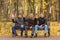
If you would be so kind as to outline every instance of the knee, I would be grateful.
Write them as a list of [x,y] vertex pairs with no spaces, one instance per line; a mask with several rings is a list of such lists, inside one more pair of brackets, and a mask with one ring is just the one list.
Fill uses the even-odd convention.
[[46,27],[48,26],[46,25],[45,25]]
[[47,28],[47,25],[44,25],[44,28]]
[[35,28],[39,27],[37,26],[39,25],[35,25]]
[[12,29],[13,30],[16,28],[13,26]]
[[48,29],[47,25],[44,25],[44,30],[47,30]]

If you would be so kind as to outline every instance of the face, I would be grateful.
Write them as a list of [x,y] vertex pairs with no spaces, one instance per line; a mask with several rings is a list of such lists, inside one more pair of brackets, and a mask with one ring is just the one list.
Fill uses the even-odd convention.
[[23,14],[23,17],[26,17],[27,15],[28,14]]
[[14,18],[14,15],[12,13],[12,18]]
[[39,17],[42,17],[43,19],[44,15],[43,13],[39,15],[41,16]]
[[22,18],[22,15],[18,15],[18,18]]
[[29,14],[29,18],[33,18],[35,16],[33,14]]

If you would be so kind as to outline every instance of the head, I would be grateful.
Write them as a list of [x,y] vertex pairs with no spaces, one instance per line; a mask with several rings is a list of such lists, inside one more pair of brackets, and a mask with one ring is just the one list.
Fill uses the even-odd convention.
[[29,16],[29,18],[33,18],[34,17],[33,13],[30,13]]
[[42,17],[43,19],[44,16],[43,12],[42,14],[41,12],[40,17]]
[[38,15],[35,15],[35,18],[38,18]]
[[22,18],[22,15],[18,15],[18,18]]

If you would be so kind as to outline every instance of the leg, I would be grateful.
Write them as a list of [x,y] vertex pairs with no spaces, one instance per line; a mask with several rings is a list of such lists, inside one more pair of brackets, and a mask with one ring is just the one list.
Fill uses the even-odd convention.
[[25,26],[25,37],[29,36],[27,35],[28,31],[27,27],[28,29],[28,26]]
[[46,38],[46,34],[48,31],[47,25],[43,25],[44,31],[44,35]]
[[20,32],[22,38],[23,35],[24,25],[22,25],[20,26],[21,34]]
[[31,39],[33,37],[35,29],[34,25],[32,28]]
[[36,35],[39,27],[39,25],[35,25],[35,29],[34,33],[36,33]]
[[21,34],[20,32],[22,38],[23,34],[23,29],[21,29]]
[[32,28],[32,37],[35,32],[35,37],[37,37],[37,33],[39,26],[38,25],[34,25],[36,26]]
[[17,26],[13,26],[12,29],[12,34],[16,36],[17,36],[16,30],[18,27]]
[[37,37],[37,33],[39,26],[40,25],[35,25],[35,29],[34,34],[35,32],[35,37]]

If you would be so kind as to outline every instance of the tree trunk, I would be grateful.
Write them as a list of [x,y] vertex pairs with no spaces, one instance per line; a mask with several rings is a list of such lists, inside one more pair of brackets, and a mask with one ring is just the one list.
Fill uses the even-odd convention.
[[52,0],[48,0],[50,1],[47,0],[47,3],[49,2],[49,4],[47,6],[47,11],[46,18],[47,16],[48,20],[51,20],[49,19],[51,15],[51,14],[50,10],[51,12],[50,8],[51,10],[51,6],[52,2],[51,4]]
[[41,5],[39,6],[41,6],[40,9],[40,13],[43,13],[42,6],[43,8],[43,3],[42,5],[43,0],[40,0]]
[[59,4],[59,22],[60,20],[60,0],[58,0]]

